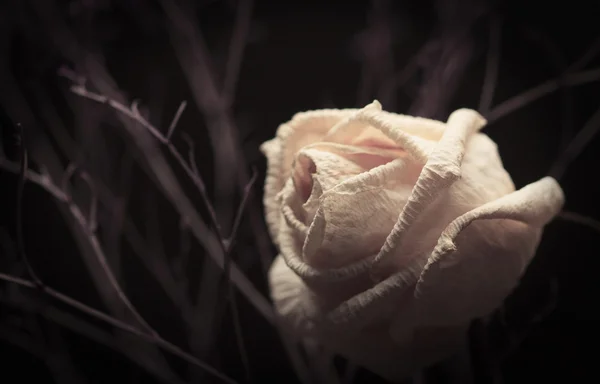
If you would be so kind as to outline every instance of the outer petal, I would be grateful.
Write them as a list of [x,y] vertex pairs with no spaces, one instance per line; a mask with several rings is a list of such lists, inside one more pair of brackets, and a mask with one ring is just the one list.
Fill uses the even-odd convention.
[[[361,110],[344,110],[344,115],[338,113],[339,121],[330,131],[336,134],[357,134],[358,143],[362,140],[376,140],[379,146],[383,137],[374,135],[366,129],[375,129],[394,143],[394,148],[400,148],[406,155],[410,163],[420,165],[425,163],[436,144],[432,139],[442,136],[446,124],[435,121],[390,113],[381,111],[381,105],[376,101]],[[285,173],[280,170],[277,161],[269,162],[270,166],[265,189],[265,202],[267,217],[272,234],[288,266],[298,274],[314,289],[314,284],[354,281],[368,273],[372,265],[375,255],[344,266],[340,268],[322,269],[317,269],[305,263],[298,249],[297,238],[292,232],[299,233],[307,231],[305,224],[293,217],[291,210],[284,208],[288,214],[281,215],[279,202],[275,198],[281,189],[284,182],[280,178],[289,176],[289,170]],[[294,224],[294,231],[285,225],[279,226],[283,218]],[[406,132],[422,130],[427,138],[412,135]],[[386,145],[378,149],[389,150],[390,146]],[[318,183],[314,183],[314,187],[319,188]],[[325,136],[322,141],[328,141]],[[327,137],[331,138],[328,132]]]
[[277,242],[277,233],[280,221],[279,204],[276,200],[276,196],[284,187],[286,180],[290,177],[293,160],[297,152],[303,147],[321,140],[334,125],[346,116],[355,112],[357,110],[339,110],[325,109],[296,114],[290,122],[280,125],[275,138],[262,144],[261,149],[267,158],[267,173],[265,182],[264,201],[266,219],[273,241]]
[[[475,110],[461,109],[452,113],[448,120],[447,127],[440,140],[430,154],[408,201],[401,212],[393,229],[387,238],[375,260],[376,265],[387,261],[398,253],[398,250],[402,250],[408,236],[408,231],[418,220],[424,211],[454,183],[461,175],[461,167],[467,144],[472,135],[485,124],[485,120]],[[375,278],[387,277],[383,272],[388,268],[378,266],[373,272]]]
[[[386,237],[390,227],[394,222],[398,212],[405,203],[418,173],[417,166],[406,159],[396,159],[394,161],[349,178],[333,188],[322,193],[319,199],[319,208],[309,228],[293,212],[294,195],[290,195],[288,199],[282,206],[282,216],[286,223],[280,228],[278,241],[281,255],[289,267],[302,278],[314,291],[319,293],[323,311],[369,288],[372,284],[367,272],[369,264]],[[315,182],[314,187],[319,187],[319,183]]]
[[316,215],[309,229],[303,251],[303,256],[306,262],[318,268],[339,268],[349,264],[376,254],[396,221],[397,215],[407,201],[418,172],[408,170],[414,166],[401,158],[349,179],[322,194]]
[[442,234],[421,275],[416,288],[416,297],[419,315],[419,323],[424,325],[453,324],[460,324],[476,317],[485,315],[495,309],[517,284],[521,275],[533,256],[539,241],[543,226],[559,212],[564,202],[564,195],[558,183],[549,176],[515,192],[486,204],[463,215],[453,221]]
[[389,270],[403,270],[407,264],[420,257],[426,259],[434,249],[438,239],[445,228],[455,219],[463,214],[491,201],[495,200],[514,191],[515,187],[509,175],[503,167],[496,144],[484,134],[479,133],[470,137],[465,147],[465,151],[461,166],[461,177],[446,189],[429,191],[429,196],[424,196],[433,200],[423,207],[410,225],[405,227],[401,246],[398,246],[389,253],[387,258],[379,260],[372,272],[379,276],[387,276]]
[[381,104],[376,100],[355,113],[348,116],[338,122],[322,140],[331,141],[356,145],[373,139],[379,142],[383,140],[392,143],[406,151],[415,162],[425,163],[437,140],[444,130],[445,124],[438,121],[386,112],[381,110]]
[[[343,356],[391,381],[397,381],[416,370],[450,355],[464,342],[464,327],[442,327],[415,329],[407,329],[402,339],[392,337],[389,332],[389,317],[370,318],[369,322],[356,327],[350,328],[322,320],[326,314],[318,304],[317,298],[305,284],[285,263],[279,255],[274,262],[269,273],[271,292],[276,311],[282,320],[282,325],[298,338],[314,338],[324,345]],[[387,305],[387,311],[395,311],[394,305]],[[396,299],[396,304],[402,303]]]
[[300,277],[288,267],[282,257],[278,255],[271,266],[269,273],[269,281],[271,296],[277,313],[283,320],[285,326],[295,335],[301,338],[309,335],[314,326],[311,315],[317,311],[310,291]]

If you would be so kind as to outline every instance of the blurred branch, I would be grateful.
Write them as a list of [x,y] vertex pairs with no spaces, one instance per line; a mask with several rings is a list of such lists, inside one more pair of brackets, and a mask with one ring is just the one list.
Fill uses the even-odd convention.
[[26,352],[45,363],[57,383],[70,383],[77,384],[86,383],[87,381],[76,369],[70,361],[64,360],[63,355],[64,351],[48,350],[48,346],[43,342],[37,341],[35,337],[28,336],[24,332],[20,332],[8,326],[0,325],[0,339],[9,343]]
[[[183,353],[180,349],[162,339],[145,321],[137,312],[129,301],[112,275],[101,248],[94,234],[88,231],[90,241],[94,246],[101,264],[105,269],[108,278],[122,300],[139,320],[140,324],[147,328],[149,335],[129,325],[98,311],[43,285],[40,288],[43,292],[56,299],[72,306],[79,310],[110,324],[118,328],[140,336],[153,338],[160,345],[171,351],[176,348],[175,354]],[[50,193],[54,198],[68,205],[74,217],[80,224],[84,228],[88,228],[86,221],[78,207],[69,200],[68,195],[53,183],[47,175],[40,175],[28,170],[25,174],[26,179],[40,186]],[[26,280],[3,274],[0,274],[0,279],[12,282],[29,288],[32,283]],[[16,165],[12,164],[4,159],[0,158],[0,166],[6,170],[15,172]],[[194,362],[195,366],[199,363],[207,372],[220,377],[221,374],[206,364],[199,362]],[[224,381],[232,382],[228,379]],[[126,328],[122,327],[124,323]],[[185,358],[188,359],[187,353]]]
[[[121,330],[132,334],[156,345],[187,362],[201,368],[208,373],[224,382],[234,384],[237,383],[205,363],[186,353],[176,346],[161,338],[160,336],[148,334],[130,325],[101,312],[63,294],[49,287],[43,287],[41,291],[54,299],[94,318]],[[31,281],[2,273],[0,273],[0,279],[26,288],[36,288],[36,284]]]
[[[225,258],[224,273],[219,284],[219,292],[223,291],[224,284],[226,288],[226,297],[225,302],[231,304],[232,315],[234,320],[233,325],[237,344],[245,371],[247,381],[251,381],[251,375],[250,366],[245,346],[243,341],[243,337],[238,306],[236,302],[235,292],[231,283],[230,272],[232,252],[239,227],[253,187],[257,177],[256,171],[254,171],[251,179],[246,187],[234,221],[233,227],[230,235],[226,242],[226,249],[227,257]],[[217,309],[214,312],[224,312]]]
[[[71,90],[75,93],[83,97],[102,103],[104,103],[133,119],[149,130],[150,133],[162,143],[166,145],[172,154],[195,184],[200,191],[205,205],[209,211],[211,223],[219,238],[224,256],[224,268],[226,271],[226,278],[230,281],[231,257],[230,246],[234,239],[241,220],[241,215],[247,202],[251,186],[254,182],[255,176],[252,178],[247,186],[243,199],[238,211],[231,235],[228,239],[224,238],[219,227],[214,211],[206,193],[204,183],[201,178],[196,169],[186,162],[183,157],[171,142],[171,137],[183,110],[185,106],[185,102],[181,104],[169,128],[167,136],[163,136],[160,131],[139,114],[137,101],[131,104],[133,105],[129,108],[120,103],[105,96],[86,90],[84,81],[79,84],[71,86]],[[233,295],[229,295],[229,302],[231,303],[234,320],[234,329],[236,333],[241,356],[248,376],[249,378],[249,366],[246,355],[241,336],[241,326],[239,323],[239,315],[236,302]],[[68,78],[74,78],[67,69],[62,68],[59,73]],[[190,154],[190,158],[191,164],[196,164],[194,160]],[[208,316],[205,312],[202,316]]]
[[430,58],[423,64],[423,75],[424,79],[418,94],[410,108],[409,114],[417,116],[435,119],[444,119],[447,114],[448,105],[452,97],[460,85],[461,81],[471,62],[474,50],[474,40],[470,30],[476,19],[472,19],[461,23],[460,28],[454,28],[446,27],[438,32],[436,37],[426,44],[433,46]]
[[558,157],[555,161],[548,174],[558,180],[560,180],[563,176],[571,162],[581,154],[585,148],[591,141],[600,129],[600,107],[588,120],[583,127],[571,141],[563,152]]
[[[184,159],[180,153],[167,137],[161,134],[160,131],[139,114],[137,107],[137,103],[133,103],[131,107],[127,107],[123,104],[106,96],[92,92],[86,89],[83,81],[79,80],[79,84],[72,86],[71,90],[75,93],[83,97],[108,105],[113,108],[139,123],[149,131],[154,137],[167,146],[170,152],[181,166],[196,186],[201,193],[202,197],[207,209],[209,210],[210,222],[217,232],[218,238],[223,239],[216,218],[214,211],[206,193],[205,185],[201,178]],[[253,295],[250,301],[256,303],[260,295],[255,290],[251,291],[239,288],[246,295]],[[271,318],[270,309],[270,305],[267,304],[269,308],[269,312],[264,311],[265,306],[260,304],[255,307],[264,315],[267,320]],[[74,78],[82,79],[72,73],[65,75],[71,71],[63,68],[59,74],[70,79]],[[225,260],[226,248],[222,241],[218,241]],[[173,121],[175,121],[180,117],[182,108],[180,107]],[[233,275],[234,281],[239,281],[239,275]],[[174,128],[169,129],[172,135]],[[170,127],[175,127],[172,122]]]
[[[115,352],[123,355],[142,368],[155,375],[156,378],[165,383],[170,384],[174,383],[179,384],[183,384],[183,382],[175,377],[170,375],[166,375],[159,367],[138,355],[134,354],[129,350],[121,347],[119,343],[115,342],[114,336],[109,332],[102,329],[88,321],[83,320],[54,306],[46,306],[42,309],[36,302],[37,296],[28,295],[28,292],[20,289],[20,285],[14,284],[10,286],[20,290],[6,296],[10,297],[0,297],[0,302],[18,307],[25,311],[38,314],[48,320],[76,334],[81,335],[86,338],[101,345],[109,348]],[[8,342],[17,341],[11,338]]]
[[577,60],[572,64],[571,64],[567,70],[567,72],[573,72],[578,71],[587,66],[600,52],[600,38],[597,38],[590,46],[584,54]]
[[[74,204],[69,194],[55,185],[47,174],[39,175],[27,170],[23,170],[21,174],[21,178],[33,181],[52,194],[55,199],[67,205],[72,217],[87,234],[87,238],[104,273],[114,291],[121,301],[129,310],[136,320],[148,330],[152,334],[156,333],[153,329],[143,318],[138,312],[127,297],[114,276],[107,261],[99,241],[94,232],[91,231],[89,222],[76,204]],[[6,170],[15,172],[15,166],[4,159],[0,158],[0,166]],[[38,284],[43,287],[45,285],[39,280]],[[27,259],[23,260],[28,263]],[[34,271],[33,276],[36,276]]]
[[[215,156],[215,169],[217,175],[223,175],[232,169],[237,170],[237,185],[243,189],[248,183],[248,177],[241,150],[237,141],[235,126],[228,105],[218,91],[214,74],[211,70],[208,52],[201,33],[191,17],[192,12],[186,12],[172,2],[161,0],[160,2],[169,22],[168,29],[173,47],[185,75],[198,107],[205,117]],[[262,215],[254,206],[249,205],[249,217],[263,269],[266,277],[271,262]],[[306,380],[306,369],[297,352],[297,347],[283,331],[279,329],[281,338],[299,378]],[[217,179],[216,185],[217,195],[230,192],[232,178],[222,177]],[[210,332],[212,320],[203,313],[202,319],[209,325],[200,330],[205,334],[199,341],[205,345],[206,332]],[[214,276],[204,275],[202,280],[204,288],[213,286],[218,283]],[[216,299],[213,295],[206,296],[207,289],[199,289],[197,299],[204,298],[207,304]],[[225,212],[231,205],[225,195],[223,208]],[[277,322],[273,316],[273,323]]]
[[[200,31],[190,17],[190,12],[185,12],[174,3],[160,0],[169,21],[168,27],[172,43],[197,105],[206,120],[208,132],[214,149],[216,175],[223,175],[232,169],[237,170],[237,183],[241,194],[251,178],[248,174],[237,138],[237,134],[229,105],[218,89],[215,75],[211,69],[208,51]],[[268,250],[268,245],[264,235],[266,232],[264,223],[260,217],[262,215],[254,205],[249,205],[248,215],[252,223],[252,228],[256,239],[263,270],[266,275],[271,262],[271,256]],[[224,194],[232,194],[234,178],[220,176],[217,180],[217,192]],[[230,201],[224,201],[223,209],[230,209],[232,205]],[[240,45],[243,43],[235,40],[239,36],[234,35],[231,45]],[[229,215],[223,214],[218,218],[225,221]],[[235,23],[241,23],[244,19],[239,16]]]
[[93,234],[97,229],[97,210],[98,200],[92,178],[86,172],[79,169],[74,163],[70,163],[65,171],[61,185],[62,190],[67,200],[64,202],[73,203],[73,199],[69,191],[69,183],[74,174],[78,173],[81,179],[85,181],[91,193],[91,199],[89,212],[87,217],[88,231]]
[[559,89],[561,94],[561,134],[559,148],[560,151],[564,150],[573,135],[574,129],[574,118],[573,114],[574,110],[573,87],[564,86],[565,78],[572,71],[578,69],[577,65],[568,66],[568,60],[562,50],[548,34],[546,31],[532,26],[527,26],[523,33],[525,38],[531,40],[543,50],[549,60],[556,69],[556,77],[560,79]]
[[492,105],[494,93],[496,88],[498,77],[498,72],[501,48],[502,26],[503,21],[500,15],[492,18],[490,25],[489,40],[489,45],[486,62],[485,76],[480,98],[479,111],[483,116],[487,115]]
[[38,287],[42,288],[44,284],[35,271],[32,266],[25,251],[23,233],[23,214],[22,210],[23,204],[23,195],[26,179],[26,175],[28,167],[28,154],[25,143],[25,139],[21,123],[17,123],[17,134],[20,141],[20,161],[18,173],[19,178],[18,182],[17,191],[16,222],[17,252],[22,261],[25,265],[28,273]]
[[[29,146],[31,156],[41,168],[43,172],[49,174],[55,180],[62,179],[64,171],[62,162],[53,146],[42,129],[33,130],[41,126],[37,118],[37,111],[33,109],[25,95],[25,87],[17,81],[10,68],[10,56],[0,56],[0,82],[6,92],[0,93],[0,98],[8,113],[12,118],[22,123],[23,127],[31,130]],[[78,219],[74,218],[68,204],[53,199],[71,234],[76,243],[86,267],[103,303],[111,313],[120,319],[128,322],[132,321],[137,322],[135,318],[114,292],[113,288],[108,281],[96,254],[97,250],[90,241],[87,226],[81,226]],[[122,348],[142,359],[152,363],[154,372],[158,372],[161,376],[174,378],[175,376],[159,349],[142,342],[125,333],[121,333],[119,340]],[[56,126],[56,120],[48,120],[47,124],[52,127]],[[7,44],[7,39],[0,39],[3,49]],[[13,172],[18,174],[19,167],[15,166]],[[7,38],[10,33],[0,34]],[[63,192],[57,188],[58,193]]]
[[[211,224],[218,234],[220,234],[220,230],[216,216],[207,194],[205,185],[202,179],[198,173],[194,162],[188,164],[180,153],[170,140],[172,136],[179,120],[188,102],[183,101],[180,105],[170,125],[166,136],[161,133],[158,129],[151,124],[139,113],[138,106],[138,101],[135,101],[128,107],[117,101],[100,94],[87,90],[85,86],[85,81],[80,80],[78,84],[72,85],[70,89],[75,94],[102,104],[106,104],[139,123],[145,128],[160,142],[166,145],[170,152],[187,174],[198,189],[201,195],[202,200],[208,211]],[[76,78],[81,79],[79,76],[75,77],[73,72],[63,66],[59,71],[59,74],[64,77],[70,79]]]
[[586,84],[592,82],[600,81],[600,68],[582,71],[579,70],[585,67],[600,51],[600,39],[597,39],[580,58],[567,68],[564,75],[557,77],[559,78],[549,80],[537,86],[511,98],[501,103],[492,109],[488,117],[488,124],[489,124],[521,108],[526,106],[532,102],[557,90],[564,86],[565,87]]
[[[109,282],[120,299],[138,321],[142,325],[152,334],[156,333],[138,312],[127,297],[114,276],[107,262],[99,242],[94,233],[95,229],[96,203],[96,199],[91,182],[88,176],[82,172],[82,178],[87,181],[92,191],[92,201],[89,218],[86,220],[78,206],[74,204],[70,195],[67,190],[68,180],[76,169],[72,164],[68,168],[60,191],[56,186],[51,190],[57,190],[61,193],[54,195],[56,199],[68,205],[73,217],[88,234],[88,238],[95,252],[95,254]],[[29,274],[38,287],[42,288],[45,286],[32,267],[26,254],[24,248],[22,229],[22,217],[23,191],[26,180],[29,176],[27,157],[27,149],[25,148],[22,125],[17,124],[21,141],[21,148],[19,173],[19,179],[17,191],[17,216],[16,220],[17,232],[17,241],[18,251],[27,268]],[[45,174],[42,179],[47,184],[52,184],[49,176]],[[0,158],[0,166],[4,164]]]
[[563,211],[556,217],[559,219],[574,223],[585,226],[599,233],[600,233],[600,221],[578,213],[569,211]]
[[247,41],[247,36],[249,31],[252,16],[253,0],[242,0],[238,2],[235,25],[230,45],[225,76],[225,80],[222,95],[225,105],[231,105],[234,98],[242,60]]

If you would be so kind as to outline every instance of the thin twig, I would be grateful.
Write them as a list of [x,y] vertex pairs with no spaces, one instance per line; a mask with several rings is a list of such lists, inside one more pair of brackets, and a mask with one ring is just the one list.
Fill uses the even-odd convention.
[[181,116],[187,105],[187,101],[182,101],[169,127],[166,137],[167,142],[169,142]]
[[598,132],[600,129],[600,107],[588,120],[583,127],[571,141],[563,152],[559,156],[551,168],[549,175],[558,180],[562,178],[570,163],[582,153],[586,145],[590,143],[593,138]]
[[560,78],[552,79],[542,83],[535,87],[530,89],[503,102],[492,109],[487,119],[489,124],[496,121],[501,118],[559,89],[561,85],[566,86],[573,86],[585,84],[593,82],[600,81],[600,68],[596,68],[566,75],[564,79]]
[[[167,143],[167,147],[198,189],[209,213],[209,223],[214,229],[217,234],[219,241],[213,242],[213,237],[202,229],[205,225],[194,212],[184,208],[190,207],[190,203],[181,193],[178,184],[173,184],[174,178],[172,174],[168,169],[162,158],[153,157],[149,164],[153,172],[152,176],[157,176],[171,202],[175,205],[182,216],[189,216],[190,222],[190,227],[195,238],[206,247],[209,253],[222,269],[224,251],[220,231],[213,208],[208,198],[204,184],[200,176],[195,173],[172,143]],[[232,267],[232,277],[235,283],[257,310],[268,322],[272,323],[274,314],[271,306],[261,293],[260,295],[240,270]],[[116,101],[99,95],[80,87],[79,91],[86,90],[86,96],[90,96],[92,100],[100,99],[105,103],[111,100],[110,106],[121,111],[125,111],[124,115],[145,126],[151,126],[150,134],[162,142],[167,141],[159,131],[140,116],[137,116],[123,104]],[[97,62],[89,62],[91,76],[102,84],[106,81],[104,70]],[[148,147],[149,143],[143,138],[132,133],[139,143],[141,150],[150,151]],[[216,252],[215,245],[220,248],[220,254]],[[130,129],[128,122],[124,119],[125,126]]]
[[230,44],[222,96],[226,104],[231,104],[234,97],[244,51],[247,41],[247,37],[250,26],[253,6],[253,0],[243,0],[238,3],[235,26]]
[[592,61],[595,56],[600,52],[600,38],[597,38],[590,46],[586,52],[579,59],[569,66],[568,70],[566,71],[571,72],[578,71],[588,65],[590,61]]
[[559,219],[585,226],[591,229],[600,233],[600,221],[578,213],[569,211],[563,211],[556,217]]
[[[172,154],[177,160],[196,185],[205,199],[205,205],[209,211],[210,221],[217,235],[221,239],[220,243],[224,256],[224,269],[229,271],[224,274],[229,282],[231,280],[230,271],[231,267],[230,250],[230,245],[233,239],[231,237],[226,240],[220,229],[213,209],[208,197],[205,193],[205,186],[196,168],[192,169],[191,163],[195,165],[195,160],[188,164],[179,152],[170,141],[170,137],[165,137],[155,127],[142,117],[138,110],[138,102],[133,102],[131,107],[128,108],[123,104],[104,96],[96,94],[88,90],[83,85],[73,85],[70,90],[81,96],[93,100],[105,103],[133,119],[137,121],[151,132],[159,141],[167,146]],[[248,360],[241,333],[241,327],[236,300],[231,293],[229,301],[232,307],[232,312],[234,319],[234,329],[236,336],[247,378],[250,379],[250,370]],[[246,204],[249,194],[249,188],[248,192],[244,194],[243,204],[238,210],[237,221],[234,225],[232,232],[234,236],[241,220],[241,212]],[[185,106],[182,102],[169,128],[169,136],[173,133],[180,116]],[[254,182],[256,177],[256,173],[247,187],[248,189]]]
[[81,170],[73,163],[68,165],[61,184],[63,191],[67,197],[69,203],[72,202],[69,186],[69,182],[75,173],[79,174],[82,180],[84,180],[88,186],[91,196],[90,206],[87,219],[88,225],[88,230],[94,233],[97,229],[97,209],[98,201],[93,180],[87,173]]
[[11,286],[18,290],[17,295],[13,294],[6,297],[0,296],[0,303],[5,304],[12,304],[27,312],[36,312],[47,320],[67,329],[72,332],[80,335],[100,345],[111,349],[116,353],[122,354],[140,367],[152,374],[159,380],[167,384],[185,384],[173,375],[166,375],[155,365],[150,361],[141,356],[132,353],[127,349],[122,347],[115,339],[116,339],[110,330],[104,330],[98,325],[78,317],[79,313],[71,314],[70,307],[65,310],[58,308],[58,306],[45,306],[42,311],[35,303],[35,297],[27,297],[26,293],[20,285],[12,284]]
[[[215,150],[218,173],[224,167],[232,165],[236,168],[238,186],[241,190],[246,186],[249,179],[237,140],[235,126],[228,106],[218,91],[207,48],[201,33],[197,26],[186,12],[172,2],[161,0],[162,5],[170,22],[169,31],[172,37],[173,45],[185,75],[188,80],[197,105],[207,120],[208,131]],[[249,215],[254,224],[252,228],[257,239],[264,234],[264,223],[258,218],[260,214],[252,204],[249,208]],[[259,252],[263,270],[266,275],[272,260],[267,247],[259,241]],[[230,183],[230,178],[220,178],[221,186]]]
[[[152,335],[157,333],[143,318],[135,308],[122,289],[111,270],[97,236],[89,230],[89,225],[84,215],[77,205],[72,202],[67,193],[52,183],[48,175],[39,175],[27,169],[24,173],[25,179],[35,182],[53,195],[55,199],[67,205],[72,216],[76,223],[86,232],[89,243],[97,259],[111,286],[114,290],[121,301],[127,308],[137,321],[147,329]],[[0,157],[0,166],[10,171],[17,172],[14,165]]]
[[[166,146],[195,185],[199,191],[204,204],[208,211],[210,224],[213,228],[220,239],[224,238],[217,220],[216,215],[206,191],[206,187],[194,164],[193,167],[185,161],[183,157],[170,140],[182,113],[186,105],[185,101],[181,103],[170,125],[168,132],[168,136],[164,136],[161,132],[144,118],[137,110],[136,104],[132,102],[132,107],[128,107],[117,101],[100,94],[90,91],[83,85],[72,85],[70,90],[74,93],[85,98],[104,104],[106,104],[137,122],[145,128],[160,142]],[[61,76],[66,77],[64,73],[70,70],[63,68],[58,72]]]
[[232,229],[228,237],[227,242],[227,250],[231,251],[233,242],[236,238],[246,206],[247,206],[250,195],[257,178],[257,170],[253,168],[251,177],[248,183],[245,188],[242,200],[238,208]]
[[189,147],[188,152],[188,161],[191,168],[194,174],[198,175],[199,173],[199,169],[198,171],[195,155],[195,144],[189,135],[185,132],[181,132],[181,137],[185,140]]
[[20,163],[18,175],[19,177],[17,189],[16,224],[17,252],[26,267],[28,273],[38,287],[43,288],[44,284],[33,268],[27,255],[24,247],[23,224],[23,214],[22,210],[23,206],[23,195],[26,179],[26,175],[28,167],[28,155],[25,140],[23,128],[21,124],[17,123],[18,136],[20,143]]
[[225,254],[225,262],[223,278],[219,285],[227,284],[227,300],[230,304],[234,321],[233,322],[234,331],[236,335],[236,340],[244,368],[247,382],[251,382],[251,376],[250,365],[246,349],[244,344],[240,317],[237,302],[231,281],[230,275],[231,263],[231,256],[234,244],[241,221],[253,186],[257,177],[256,171],[254,170],[251,178],[246,188],[241,202],[238,208],[231,233],[227,241],[227,248]]
[[583,68],[600,52],[600,38],[593,43],[581,57],[568,67],[564,74],[555,79],[552,79],[507,100],[494,108],[487,119],[489,124],[498,119],[519,109],[540,98],[553,92],[563,86],[573,86],[598,81],[600,80],[600,69],[595,69],[584,71],[579,71]]
[[[148,334],[137,328],[82,303],[49,287],[45,286],[41,290],[49,296],[96,319],[101,321],[121,330],[139,337],[160,347],[185,361],[201,368],[215,377],[227,383],[236,384],[234,380],[226,376],[207,364],[186,353],[178,347],[156,335]],[[2,273],[0,273],[0,279],[27,288],[36,288],[37,286],[34,282],[24,279]]]
[[[194,96],[196,103],[206,118],[210,136],[217,154],[217,168],[231,164],[237,169],[237,181],[238,187],[246,186],[248,178],[236,137],[233,120],[227,107],[217,89],[215,78],[209,63],[209,56],[200,31],[187,13],[171,2],[161,0],[161,4],[169,20],[169,31],[175,51]],[[264,238],[264,224],[256,208],[250,205],[249,215],[257,242],[261,263],[266,276],[272,260]],[[280,334],[287,349],[300,378],[306,379],[306,371],[304,362],[300,359],[291,342],[284,332],[279,328]],[[275,317],[271,323],[276,322]],[[224,184],[219,185],[224,189]]]

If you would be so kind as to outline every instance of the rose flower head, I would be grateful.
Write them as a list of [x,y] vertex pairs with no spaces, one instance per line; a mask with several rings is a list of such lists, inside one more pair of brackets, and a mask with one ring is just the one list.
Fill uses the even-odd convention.
[[563,191],[554,179],[546,177],[517,191],[499,156],[496,145],[487,135],[478,132],[487,123],[477,112],[467,109],[457,110],[444,122],[387,112],[376,101],[361,109],[326,109],[299,113],[278,128],[276,137],[260,146],[268,161],[264,200],[268,228],[279,253],[272,266],[269,278],[272,299],[283,324],[298,337],[316,341],[345,357],[389,379],[396,379],[451,354],[464,338],[464,332],[471,319],[487,315],[497,308],[515,287],[536,250],[543,228],[560,210],[564,201]]

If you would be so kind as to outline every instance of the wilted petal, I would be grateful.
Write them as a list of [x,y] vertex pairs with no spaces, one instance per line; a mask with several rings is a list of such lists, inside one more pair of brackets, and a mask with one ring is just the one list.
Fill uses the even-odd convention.
[[[315,337],[319,342],[343,356],[391,381],[402,379],[408,374],[452,353],[464,339],[464,327],[425,328],[415,329],[412,324],[404,324],[402,339],[390,335],[389,323],[390,316],[401,307],[406,309],[402,297],[387,297],[395,300],[377,308],[371,308],[361,314],[345,318],[353,323],[331,321],[331,315],[325,313],[319,303],[319,299],[287,265],[280,256],[275,259],[269,273],[269,279],[272,297],[276,311],[283,320],[282,325],[298,337],[310,338]],[[396,327],[401,325],[395,320]],[[328,321],[324,322],[324,316]]]
[[322,194],[318,210],[308,232],[303,251],[303,257],[306,263],[320,269],[338,268],[372,256],[378,251],[396,220],[397,214],[406,202],[418,172],[410,172],[410,166],[401,158],[392,162],[373,169],[347,180]]
[[312,330],[313,324],[309,315],[317,310],[314,307],[310,291],[300,277],[292,270],[288,267],[282,257],[278,255],[275,259],[269,270],[269,284],[271,288],[271,296],[276,312],[284,319],[284,325],[296,335],[300,337],[305,336]]
[[[377,100],[365,107],[339,121],[322,140],[351,144],[360,143],[361,140],[375,140],[384,147],[388,147],[392,142],[397,147],[403,149],[416,162],[425,163],[435,143],[430,138],[439,137],[444,129],[444,123],[410,116],[388,113],[381,110],[381,105]],[[419,134],[413,135],[410,130],[415,130],[415,126],[423,128],[423,135]]]
[[296,114],[289,122],[278,126],[276,137],[262,144],[261,149],[265,155],[268,163],[264,194],[265,215],[271,236],[276,242],[280,219],[279,206],[275,198],[285,185],[286,180],[290,177],[293,160],[299,150],[305,146],[321,140],[336,123],[355,110],[316,110]]
[[[421,215],[433,201],[444,193],[461,175],[461,167],[467,144],[472,136],[485,124],[485,120],[476,111],[465,109],[460,109],[451,114],[448,120],[446,129],[441,138],[429,155],[426,163],[412,191],[410,198],[399,215],[393,229],[387,238],[376,259],[376,263],[384,263],[403,249],[405,239],[409,238],[408,231],[419,219]],[[385,277],[380,268],[373,270],[373,274],[376,279]],[[423,235],[425,232],[415,234],[418,236]]]
[[391,270],[401,270],[418,257],[427,257],[433,250],[441,233],[455,218],[484,204],[513,192],[515,188],[510,176],[504,169],[495,143],[484,134],[479,133],[474,135],[468,140],[461,166],[461,177],[446,189],[430,192],[434,198],[431,203],[423,207],[410,226],[406,227],[402,244],[389,253],[387,258],[379,260],[373,269],[372,274],[386,278]]
[[313,188],[313,179],[316,178],[320,181],[321,188],[325,191],[332,188],[344,180],[350,177],[361,173],[367,170],[363,165],[332,152],[309,147],[301,150],[295,160],[292,177],[296,191],[303,202],[307,201]]
[[548,177],[510,194],[488,203],[461,216],[452,222],[442,234],[422,273],[416,288],[416,297],[418,307],[420,324],[429,325],[463,323],[473,318],[487,314],[499,306],[503,300],[517,284],[522,273],[534,254],[543,226],[561,210],[564,198],[561,188],[554,179]]

